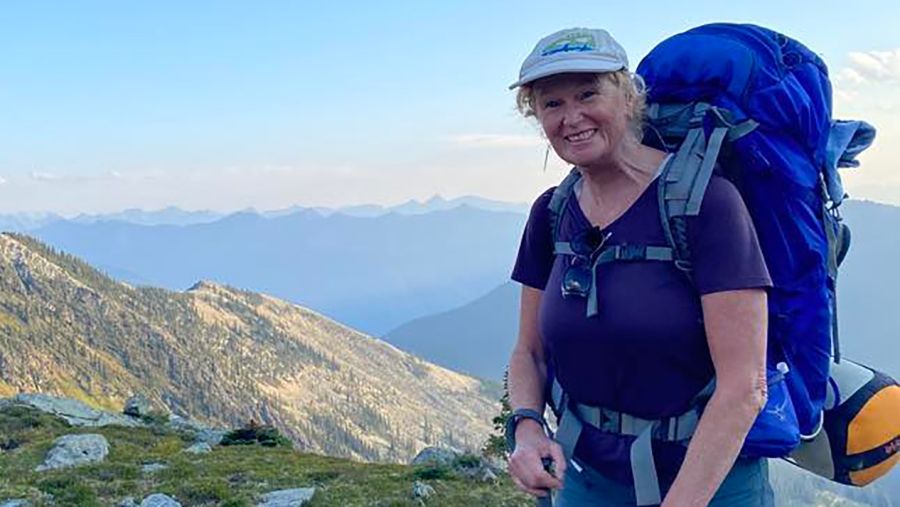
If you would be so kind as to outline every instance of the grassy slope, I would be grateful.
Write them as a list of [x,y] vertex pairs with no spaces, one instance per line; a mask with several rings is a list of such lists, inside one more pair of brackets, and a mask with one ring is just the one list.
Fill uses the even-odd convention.
[[[182,452],[192,441],[190,436],[159,428],[73,428],[55,417],[24,407],[0,408],[0,446],[8,447],[15,441],[16,447],[0,453],[0,501],[11,498],[30,498],[36,506],[47,505],[45,493],[53,494],[57,505],[76,505],[86,507],[116,504],[128,495],[138,500],[153,492],[167,493],[186,505],[253,506],[259,495],[272,490],[316,486],[317,491],[311,506],[422,506],[411,495],[413,481],[422,479],[437,491],[424,505],[459,506],[479,505],[502,506],[533,505],[533,501],[516,492],[505,476],[496,485],[463,478],[446,469],[358,463],[346,460],[300,453],[286,448],[269,448],[257,446],[215,447],[212,453],[197,455]],[[55,438],[69,433],[100,433],[110,442],[110,454],[103,463],[58,471],[34,472],[34,468],[41,463]],[[159,461],[168,465],[167,469],[151,474],[142,473],[141,464]]]

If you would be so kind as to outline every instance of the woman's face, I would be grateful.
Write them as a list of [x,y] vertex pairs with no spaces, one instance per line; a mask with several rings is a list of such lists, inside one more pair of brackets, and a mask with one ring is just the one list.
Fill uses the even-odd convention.
[[608,79],[598,79],[592,74],[563,74],[537,82],[534,87],[534,111],[548,140],[559,157],[571,164],[585,168],[595,165],[600,165],[612,159],[629,133],[629,117],[630,105],[623,91]]

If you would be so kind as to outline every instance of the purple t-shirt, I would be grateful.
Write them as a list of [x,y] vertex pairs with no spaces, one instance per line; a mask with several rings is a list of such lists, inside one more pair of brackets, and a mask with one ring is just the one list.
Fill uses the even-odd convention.
[[[579,403],[601,406],[651,420],[685,413],[696,395],[715,375],[705,335],[699,295],[731,290],[772,286],[749,214],[736,188],[722,177],[711,178],[699,216],[687,218],[688,238],[693,268],[690,278],[669,262],[614,262],[597,267],[598,315],[586,318],[586,297],[562,297],[561,279],[572,257],[554,255],[548,204],[554,189],[547,190],[534,202],[525,228],[512,278],[521,283],[544,291],[539,314],[540,335],[553,362],[555,374],[566,392]],[[668,246],[660,221],[656,180],[621,217],[602,230],[610,235],[606,245]],[[607,475],[629,483],[628,450],[633,437],[606,434],[586,426],[575,455]],[[678,444],[653,442],[661,480],[672,480],[683,460],[684,448]],[[562,212],[559,240],[567,241],[592,226],[573,197]]]

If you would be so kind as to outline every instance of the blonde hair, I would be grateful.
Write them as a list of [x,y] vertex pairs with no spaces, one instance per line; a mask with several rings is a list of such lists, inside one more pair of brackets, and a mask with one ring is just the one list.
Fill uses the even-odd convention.
[[[637,140],[642,139],[646,115],[646,86],[642,77],[623,69],[619,71],[593,74],[597,86],[602,86],[604,81],[611,83],[623,92],[627,101],[631,102],[630,121],[631,129]],[[536,117],[535,106],[535,84],[543,80],[538,80],[519,87],[516,98],[516,105],[519,112],[525,117]]]

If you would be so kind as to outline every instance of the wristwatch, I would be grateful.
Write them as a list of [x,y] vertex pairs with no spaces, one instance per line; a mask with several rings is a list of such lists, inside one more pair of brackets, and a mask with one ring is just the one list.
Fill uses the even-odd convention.
[[505,434],[507,451],[511,453],[514,451],[516,443],[515,440],[515,434],[518,423],[524,419],[531,419],[537,422],[546,431],[548,426],[541,413],[535,410],[526,408],[520,408],[514,410],[507,420],[505,427]]

